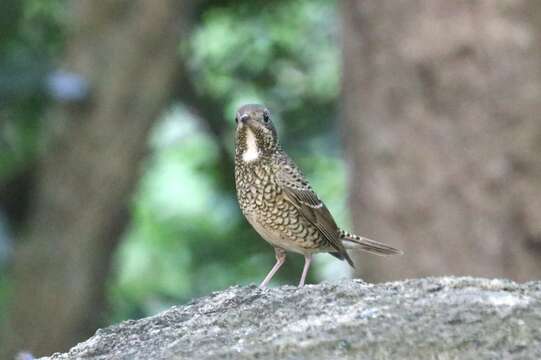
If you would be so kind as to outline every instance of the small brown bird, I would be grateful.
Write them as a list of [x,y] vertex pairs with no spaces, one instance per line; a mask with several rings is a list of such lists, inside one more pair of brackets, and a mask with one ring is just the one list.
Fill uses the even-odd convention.
[[248,221],[259,234],[275,248],[276,263],[259,286],[264,288],[286,260],[286,251],[294,252],[304,255],[305,263],[299,286],[303,286],[311,263],[312,254],[319,252],[327,252],[340,259],[345,260],[353,267],[353,263],[345,248],[356,248],[378,255],[402,254],[400,250],[376,241],[348,233],[338,227],[326,206],[317,196],[299,168],[282,149],[278,141],[276,130],[271,120],[270,112],[263,105],[250,104],[242,106],[237,112],[235,119],[237,125],[236,130],[235,178],[237,195],[241,210]]

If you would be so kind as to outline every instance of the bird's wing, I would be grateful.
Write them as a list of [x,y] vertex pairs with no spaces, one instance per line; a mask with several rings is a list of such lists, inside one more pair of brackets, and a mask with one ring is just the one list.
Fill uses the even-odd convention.
[[295,206],[299,212],[304,217],[320,231],[333,247],[341,254],[346,252],[339,238],[339,230],[331,214],[325,205],[318,197],[311,187],[299,168],[288,158],[281,160],[281,165],[277,167],[276,176],[276,181],[281,187],[286,200]]

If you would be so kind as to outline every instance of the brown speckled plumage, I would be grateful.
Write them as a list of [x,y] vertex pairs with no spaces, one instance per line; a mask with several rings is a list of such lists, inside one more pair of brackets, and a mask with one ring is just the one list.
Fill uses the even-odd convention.
[[277,260],[276,264],[261,285],[266,286],[274,274],[285,260],[285,251],[289,251],[304,254],[306,261],[299,286],[303,286],[310,263],[312,254],[318,252],[327,252],[341,259],[345,259],[353,267],[353,263],[346,250],[344,244],[352,245],[366,251],[381,255],[400,254],[399,250],[378,242],[347,233],[338,227],[326,206],[317,196],[301,171],[281,148],[278,141],[276,131],[270,119],[269,111],[261,105],[245,105],[238,110],[236,116],[237,127],[236,136],[235,175],[237,195],[241,210],[249,222],[259,234],[275,248]]

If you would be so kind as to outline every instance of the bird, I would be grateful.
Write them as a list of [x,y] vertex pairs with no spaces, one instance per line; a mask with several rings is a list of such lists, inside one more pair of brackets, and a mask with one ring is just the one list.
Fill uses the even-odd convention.
[[324,252],[346,261],[354,268],[354,264],[346,249],[359,249],[376,255],[393,255],[402,254],[401,250],[377,241],[350,233],[338,227],[331,213],[315,192],[301,170],[282,148],[279,141],[276,129],[271,119],[271,113],[265,106],[258,104],[247,104],[240,107],[235,114],[236,129],[235,134],[235,182],[237,198],[241,211],[249,223],[261,237],[274,247],[276,260],[275,264],[258,287],[265,288],[279,269],[286,262],[286,252],[303,254],[305,261],[298,287],[304,286],[311,263],[313,254]]

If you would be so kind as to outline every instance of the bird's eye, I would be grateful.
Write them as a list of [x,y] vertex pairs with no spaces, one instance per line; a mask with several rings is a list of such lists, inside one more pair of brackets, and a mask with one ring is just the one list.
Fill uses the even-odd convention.
[[267,123],[270,121],[270,114],[268,112],[264,112],[263,117],[264,122]]
[[238,124],[238,116],[235,116],[235,123]]

